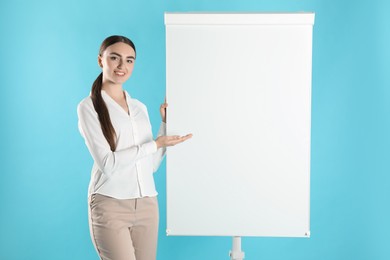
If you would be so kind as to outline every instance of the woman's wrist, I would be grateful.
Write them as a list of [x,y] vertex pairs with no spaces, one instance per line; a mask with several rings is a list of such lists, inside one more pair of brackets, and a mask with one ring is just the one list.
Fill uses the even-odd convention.
[[158,137],[155,141],[157,148],[157,149],[161,148],[161,145],[159,141],[158,142]]

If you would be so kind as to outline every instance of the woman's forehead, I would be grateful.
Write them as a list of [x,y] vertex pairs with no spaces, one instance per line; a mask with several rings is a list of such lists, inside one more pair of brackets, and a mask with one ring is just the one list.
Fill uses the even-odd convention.
[[121,42],[117,42],[117,43],[111,45],[106,48],[105,53],[109,55],[111,53],[116,53],[126,57],[127,56],[135,56],[135,52],[133,48],[129,45],[125,43]]

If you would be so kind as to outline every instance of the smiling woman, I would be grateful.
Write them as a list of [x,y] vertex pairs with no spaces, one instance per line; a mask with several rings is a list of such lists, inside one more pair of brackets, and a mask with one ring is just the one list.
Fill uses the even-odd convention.
[[116,81],[122,83],[126,81],[131,75],[134,67],[135,55],[135,45],[131,46],[131,44],[127,44],[122,42],[118,42],[114,44],[109,46],[104,52],[99,54],[98,59],[99,66],[103,69],[103,74],[107,80],[109,79],[113,82],[115,82],[115,75],[116,77]]
[[156,260],[156,254],[159,218],[157,196],[153,177],[165,155],[167,146],[173,146],[190,138],[193,135],[179,136],[166,136],[166,103],[161,105],[160,110],[162,120],[157,140],[153,139],[152,130],[147,109],[143,103],[131,97],[122,87],[132,74],[136,57],[136,50],[132,40],[122,36],[110,36],[103,41],[98,56],[98,63],[102,71],[93,84],[91,94],[80,102],[78,106],[79,130],[94,161],[88,193],[89,217],[90,234],[95,247],[101,259],[146,260]]

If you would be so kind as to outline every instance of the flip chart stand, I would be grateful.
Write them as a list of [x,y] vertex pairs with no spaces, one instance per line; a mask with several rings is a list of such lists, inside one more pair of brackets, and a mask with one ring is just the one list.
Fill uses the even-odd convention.
[[243,260],[245,255],[244,252],[241,251],[241,237],[237,236],[234,236],[233,239],[233,247],[229,254],[231,260]]

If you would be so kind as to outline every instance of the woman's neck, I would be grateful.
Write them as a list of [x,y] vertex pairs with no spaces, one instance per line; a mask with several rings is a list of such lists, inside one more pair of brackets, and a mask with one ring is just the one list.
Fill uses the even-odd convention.
[[111,84],[107,82],[103,82],[102,89],[103,90],[111,97],[115,100],[121,100],[124,96],[124,94],[123,89],[121,84]]

